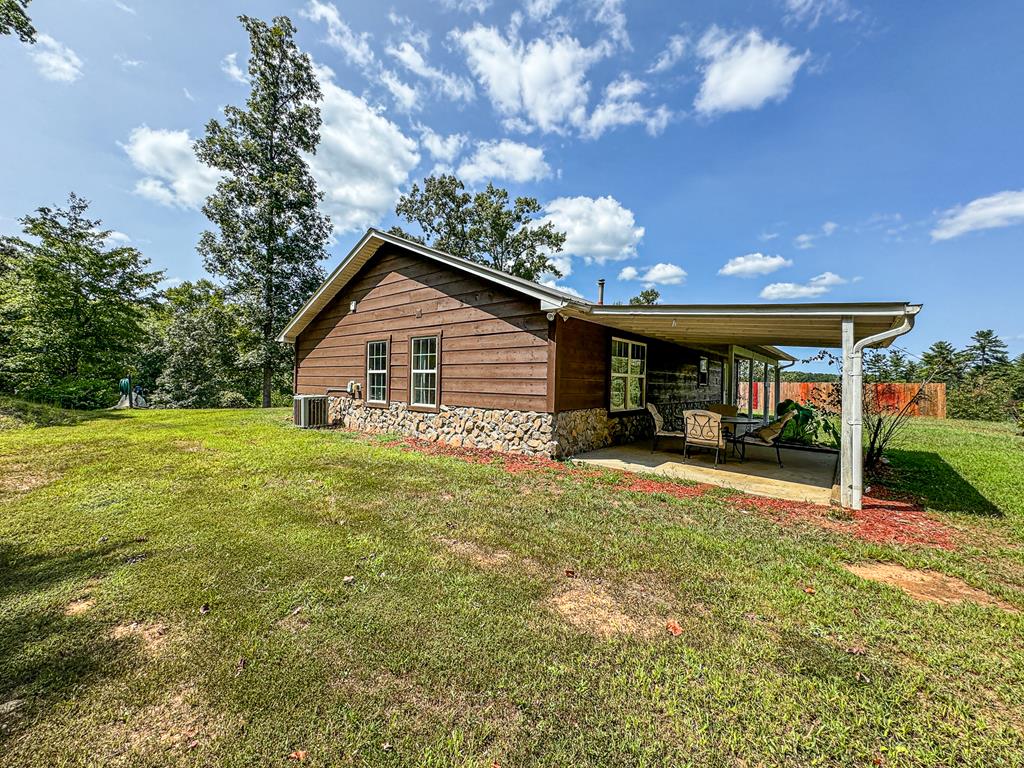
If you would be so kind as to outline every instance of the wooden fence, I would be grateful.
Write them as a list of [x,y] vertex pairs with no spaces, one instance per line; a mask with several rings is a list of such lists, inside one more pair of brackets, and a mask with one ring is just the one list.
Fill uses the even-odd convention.
[[[888,408],[900,409],[913,399],[922,385],[918,383],[871,383],[865,384],[865,401],[872,397],[871,387],[876,402]],[[790,399],[802,404],[809,402],[821,402],[829,399],[833,388],[840,385],[827,382],[789,382],[783,381],[779,401]],[[910,410],[910,415],[940,418],[946,418],[946,388],[944,383],[930,383],[924,385],[924,395]],[[762,383],[755,381],[753,396],[754,410],[760,412],[764,400]],[[746,386],[741,386],[740,390],[739,405],[741,410],[746,410]]]

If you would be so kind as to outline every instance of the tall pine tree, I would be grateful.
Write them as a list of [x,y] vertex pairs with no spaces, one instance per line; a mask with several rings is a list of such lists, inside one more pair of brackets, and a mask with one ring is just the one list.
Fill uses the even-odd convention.
[[248,69],[251,92],[244,108],[225,107],[223,123],[215,119],[207,123],[205,137],[196,143],[199,160],[226,173],[202,210],[219,231],[202,233],[198,248],[210,273],[224,278],[229,297],[238,302],[253,340],[246,352],[246,362],[262,369],[262,405],[269,407],[274,376],[290,370],[291,351],[275,341],[283,325],[324,279],[319,263],[326,255],[324,247],[330,232],[330,220],[316,208],[321,198],[303,153],[315,153],[319,140],[321,91],[309,56],[300,51],[294,41],[295,28],[287,17],[276,17],[271,24],[243,15],[239,19],[250,36],[251,52]]

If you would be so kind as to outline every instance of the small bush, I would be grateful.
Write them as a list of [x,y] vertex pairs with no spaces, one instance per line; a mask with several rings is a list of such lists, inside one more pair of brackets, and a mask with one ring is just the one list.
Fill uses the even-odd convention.
[[229,391],[220,392],[219,401],[220,408],[249,408],[250,404],[246,397],[240,393]]
[[1012,393],[1010,383],[1004,378],[992,376],[978,375],[952,390],[947,394],[947,413],[950,418],[995,421],[1003,421],[1010,418],[1012,406]]
[[34,402],[52,404],[67,409],[93,410],[111,407],[118,402],[117,382],[105,379],[78,378],[36,385],[18,392],[17,396]]

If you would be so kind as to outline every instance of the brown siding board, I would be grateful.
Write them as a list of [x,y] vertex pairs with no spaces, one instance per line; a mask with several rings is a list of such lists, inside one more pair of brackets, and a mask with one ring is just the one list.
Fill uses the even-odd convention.
[[[409,338],[441,334],[440,401],[442,405],[546,411],[548,395],[548,323],[536,300],[471,275],[410,254],[398,251],[378,254],[300,335],[296,343],[296,390],[300,393],[321,393],[330,388],[344,388],[351,379],[365,387],[365,346],[368,341],[389,338],[389,400],[409,402]],[[357,301],[355,313],[349,311],[350,301]]]

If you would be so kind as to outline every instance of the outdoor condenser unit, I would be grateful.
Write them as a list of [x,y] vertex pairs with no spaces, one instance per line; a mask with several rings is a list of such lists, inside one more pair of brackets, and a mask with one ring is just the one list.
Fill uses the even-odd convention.
[[295,395],[293,399],[293,420],[295,425],[302,428],[326,427],[328,422],[328,408],[327,397],[322,395]]

